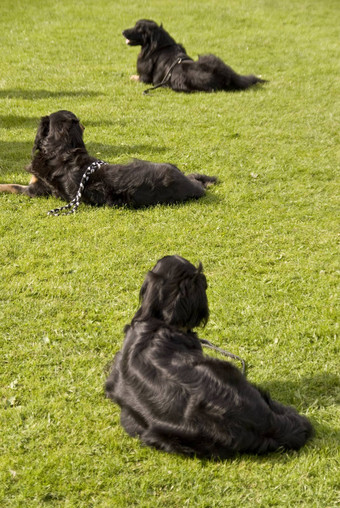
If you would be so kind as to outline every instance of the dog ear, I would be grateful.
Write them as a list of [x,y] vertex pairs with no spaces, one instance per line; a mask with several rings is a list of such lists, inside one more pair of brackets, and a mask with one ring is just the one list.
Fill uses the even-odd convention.
[[148,37],[150,42],[150,52],[152,52],[157,49],[162,40],[163,36],[163,30],[162,23],[160,26],[156,26],[149,29]]
[[36,151],[37,150],[41,148],[41,141],[47,137],[49,132],[50,124],[50,118],[49,116],[45,116],[41,118],[38,128],[33,147],[32,151],[32,155],[33,157]]
[[163,278],[151,271],[149,271],[146,276],[141,288],[139,296],[140,301],[141,305],[140,308],[135,315],[133,319],[147,320],[153,317],[160,318],[161,297],[160,297],[162,289],[164,283]]
[[168,320],[170,320],[171,324],[190,329],[197,327],[201,324],[205,326],[209,317],[209,312],[206,292],[207,286],[206,279],[202,271],[202,264],[200,263],[195,274],[187,277],[180,282],[177,293],[172,303],[165,311]]
[[[194,276],[194,279],[198,278],[202,273],[203,275],[203,266],[201,262],[200,261],[196,270],[196,272]],[[204,277],[205,279],[205,276]]]

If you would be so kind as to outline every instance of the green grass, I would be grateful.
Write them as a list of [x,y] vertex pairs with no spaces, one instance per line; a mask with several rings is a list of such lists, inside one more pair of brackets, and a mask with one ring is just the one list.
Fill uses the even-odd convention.
[[[0,194],[0,338],[1,342],[0,369],[0,505],[6,507],[64,506],[69,507],[196,507],[280,506],[333,507],[339,504],[339,346],[336,323],[338,279],[337,246],[338,102],[338,52],[339,4],[334,0],[173,1],[45,0],[3,0],[0,7],[0,39],[2,58],[0,81],[0,182],[26,183],[29,177],[23,168],[28,163],[39,118],[59,109],[72,109],[86,126],[85,141],[90,152],[110,162],[125,162],[133,157],[173,162],[185,172],[199,171],[218,176],[220,181],[201,201],[138,210],[80,207],[76,216],[46,217],[46,212],[62,203],[54,198],[30,200],[23,196]],[[230,461],[213,463],[173,456],[145,448],[125,434],[119,424],[119,409],[103,397],[104,368],[123,344],[123,326],[130,321],[138,305],[138,292],[146,273],[161,256],[177,253],[196,263],[201,259],[209,282],[210,321],[200,335],[246,359],[249,379],[270,390],[274,398],[294,406],[312,420],[317,436],[299,453],[281,453],[261,458],[246,456]],[[163,89],[148,97],[142,95],[145,85],[128,80],[135,71],[137,48],[127,48],[120,32],[143,17],[162,21],[174,38],[183,43],[191,56],[206,52],[215,53],[241,73],[258,73],[271,82],[243,93],[182,95]]]

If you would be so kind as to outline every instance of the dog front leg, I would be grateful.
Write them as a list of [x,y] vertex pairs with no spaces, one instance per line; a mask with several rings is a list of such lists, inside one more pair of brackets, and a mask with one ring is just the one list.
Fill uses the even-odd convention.
[[25,186],[16,184],[0,184],[0,193],[4,193],[23,194],[27,194],[27,193],[29,186]]
[[29,187],[38,182],[38,181],[37,177],[33,175],[28,185],[25,186],[17,184],[0,184],[0,192],[4,192],[16,194],[28,194],[28,191]]
[[23,186],[25,185],[13,184],[0,184],[0,193],[4,192],[16,194],[23,194],[32,198],[38,196],[49,196],[51,193],[50,189],[39,179],[33,175],[30,180],[29,185]]

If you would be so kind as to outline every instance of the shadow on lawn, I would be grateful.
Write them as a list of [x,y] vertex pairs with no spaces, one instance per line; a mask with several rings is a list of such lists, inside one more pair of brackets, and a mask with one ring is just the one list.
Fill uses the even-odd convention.
[[[125,155],[136,158],[140,158],[146,156],[144,155],[150,156],[153,154],[161,153],[166,151],[166,148],[152,145],[145,144],[125,145],[117,145],[119,146],[102,144],[100,143],[90,142],[85,144],[88,151],[91,155],[106,158],[108,159],[107,162],[116,163],[112,158],[118,156]],[[168,162],[160,160],[156,162]]]
[[[87,143],[86,147],[90,155],[107,160],[107,162],[114,164],[118,163],[115,158],[122,155],[126,155],[129,158],[146,158],[150,157],[154,154],[158,154],[164,152],[167,148],[150,145],[106,145],[102,143]],[[6,171],[10,171],[10,167],[15,160],[16,167],[19,165],[25,166],[30,163],[34,137],[32,135],[32,141],[0,141],[0,164]],[[166,161],[158,160],[158,162],[168,162]]]
[[23,171],[25,166],[29,164],[31,160],[31,153],[33,145],[33,138],[32,142],[28,141],[0,141],[0,174],[4,172],[11,172],[11,169],[14,163],[17,169],[13,172],[17,173],[18,169],[18,165],[22,167]]
[[39,123],[40,119],[39,117],[30,117],[11,115],[0,115],[0,124],[1,128],[9,129],[16,128],[37,128]]
[[102,95],[103,93],[89,90],[70,90],[52,91],[43,89],[37,90],[6,89],[2,89],[0,92],[0,98],[17,98],[27,100],[33,100],[53,98],[64,97],[90,97]]
[[293,406],[297,406],[303,410],[312,407],[325,407],[339,403],[340,387],[340,377],[332,373],[321,372],[312,377],[303,378],[299,380],[268,381],[260,384],[259,385],[270,392],[271,396],[284,404],[288,404]]
[[[27,117],[18,115],[0,115],[0,127],[7,129],[18,128],[32,128],[36,129],[40,121],[42,115],[38,116]],[[80,120],[84,124],[86,128],[90,126],[93,127],[99,127],[115,125],[120,125],[121,119],[117,118],[110,120],[99,120],[95,121],[87,120],[81,116]],[[59,109],[64,109],[61,105],[60,108],[55,108],[52,110],[47,110],[44,114],[48,115]],[[76,108],[71,108],[73,113],[77,114]]]
[[[321,408],[339,404],[340,377],[332,373],[321,372],[312,377],[302,378],[301,380],[277,381],[274,380],[263,383],[259,383],[259,386],[269,391],[273,399],[277,400],[281,403],[295,407],[302,413],[308,408],[316,407]],[[292,455],[304,453],[308,454],[308,447],[313,448],[316,450],[325,450],[325,445],[335,452],[338,448],[340,433],[338,428],[330,425],[324,421],[318,421],[317,415],[310,419],[315,431],[315,435],[311,439],[302,449],[296,452],[292,451],[283,452],[279,450],[273,453],[264,455],[237,455],[227,461],[238,461],[244,457],[251,461],[260,463],[269,462],[286,461]],[[203,458],[202,463],[208,466],[210,461]]]

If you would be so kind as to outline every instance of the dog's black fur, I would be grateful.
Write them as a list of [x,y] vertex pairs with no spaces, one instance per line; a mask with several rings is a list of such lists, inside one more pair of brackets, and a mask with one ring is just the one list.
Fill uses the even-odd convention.
[[196,268],[188,261],[178,256],[165,256],[147,275],[140,292],[141,305],[131,322],[125,329],[126,335],[122,350],[116,354],[111,372],[106,383],[106,395],[121,406],[121,423],[129,435],[138,436],[143,443],[165,451],[211,458],[229,458],[237,452],[261,454],[274,451],[280,448],[299,450],[313,433],[312,426],[306,418],[298,414],[295,409],[272,400],[269,395],[248,382],[242,373],[231,363],[203,355],[201,343],[192,329],[207,322],[209,315],[206,291],[207,285],[201,264]]
[[[169,87],[178,92],[193,92],[198,91],[209,92],[221,90],[227,91],[244,90],[257,83],[262,83],[266,81],[253,75],[242,76],[238,74],[217,57],[211,54],[200,56],[198,61],[193,61],[187,54],[183,46],[177,43],[164,29],[162,25],[157,25],[154,21],[141,19],[137,22],[135,27],[122,31],[128,45],[140,45],[141,49],[137,61],[137,70],[140,81],[156,85],[162,82],[173,65],[170,78],[164,85]],[[178,58],[184,59],[181,63],[175,64]]]
[[[206,186],[216,182],[216,178],[200,174],[184,175],[175,165],[164,163],[155,163],[139,160],[135,160],[131,163],[124,165],[105,164],[92,175],[85,187],[82,198],[84,202],[94,205],[128,205],[134,207],[139,207],[158,204],[179,202],[204,196]],[[32,163],[26,168],[33,176],[29,185],[4,184],[0,185],[0,192],[7,192],[25,194],[31,197],[52,195],[67,201],[72,200],[76,194],[83,174],[89,165],[98,159],[89,155],[83,141],[83,127],[76,116],[71,112],[62,110],[47,116],[42,117],[36,136],[32,152]]]

